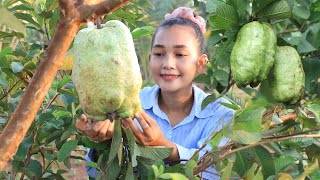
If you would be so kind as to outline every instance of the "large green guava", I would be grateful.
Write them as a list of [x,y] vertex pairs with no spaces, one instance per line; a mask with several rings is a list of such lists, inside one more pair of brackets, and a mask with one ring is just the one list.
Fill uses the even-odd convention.
[[298,53],[295,48],[288,46],[281,46],[276,48],[275,60],[273,68],[270,73],[268,78],[269,84],[271,91],[271,93],[275,100],[279,102],[287,102],[292,104],[295,103],[303,96],[304,92],[305,80],[305,76],[303,68],[300,57]]
[[233,80],[235,81],[238,86],[242,87],[248,85],[256,86],[260,82],[266,79],[269,72],[273,65],[275,50],[277,41],[275,32],[270,25],[265,23],[261,23],[254,21],[243,26],[238,33],[236,41],[231,53],[230,61]]
[[139,93],[142,83],[142,79],[132,37],[130,31],[126,25],[116,20],[112,20],[102,25],[102,29],[90,28],[86,28],[79,31],[75,38],[73,46],[75,57],[72,74],[72,78],[79,96],[80,102],[83,109],[88,118],[95,120],[105,120],[108,116],[108,114],[115,113],[121,118],[133,117],[135,112],[141,111],[141,103],[139,97]]

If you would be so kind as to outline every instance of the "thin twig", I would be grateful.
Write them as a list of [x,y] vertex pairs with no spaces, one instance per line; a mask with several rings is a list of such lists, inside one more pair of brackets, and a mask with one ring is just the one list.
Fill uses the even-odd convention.
[[273,114],[281,111],[281,108],[280,107],[276,107],[274,110],[268,113],[263,116],[262,121],[264,121],[273,115]]
[[228,92],[231,87],[236,83],[234,82],[236,81],[233,80],[229,81],[228,86],[222,91],[220,95],[221,97],[226,93]]
[[47,37],[48,43],[50,42],[50,38],[47,25],[46,21],[44,21],[44,27],[45,25],[44,29],[45,27],[45,33]]
[[44,112],[47,112],[47,110],[55,100],[59,95],[61,93],[57,93],[50,101],[47,105],[44,110]]
[[300,32],[302,30],[297,29],[299,30],[290,30],[277,33],[279,35],[293,32]]
[[[292,113],[285,115],[281,117],[278,118],[283,122],[290,120],[292,120],[296,119],[297,115],[296,113]],[[270,124],[270,127],[273,127],[275,124],[276,123],[272,121]]]
[[20,81],[19,79],[5,94],[0,98],[0,103],[7,95],[11,94],[10,93],[13,89]]

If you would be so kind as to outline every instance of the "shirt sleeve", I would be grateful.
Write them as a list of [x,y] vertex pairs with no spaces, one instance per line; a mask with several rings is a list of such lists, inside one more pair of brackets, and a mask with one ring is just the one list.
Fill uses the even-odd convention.
[[[88,166],[86,166],[86,170],[88,175],[93,178],[96,178],[98,174],[98,172],[96,168]],[[94,150],[92,149],[88,149],[88,151],[85,157],[85,161],[88,162],[94,162],[93,160],[94,158],[94,154],[93,156]]]
[[[196,152],[202,147],[204,143],[209,137],[213,132],[217,132],[221,130],[231,119],[234,113],[235,112],[230,110],[225,113],[216,125],[213,126],[208,128],[209,129],[204,129],[204,133],[201,139],[199,140],[197,144],[197,148],[186,148],[178,144],[176,144],[178,150],[179,156],[181,160],[189,160],[194,154]],[[216,179],[220,179],[220,178],[215,169],[211,167],[210,166],[207,170],[207,171],[212,173],[200,173],[199,175],[204,179],[208,179],[212,180]],[[203,156],[204,154],[212,149],[210,144],[207,144],[199,153],[199,158]],[[228,138],[224,138],[220,141],[219,146],[223,146],[227,143],[229,139]]]

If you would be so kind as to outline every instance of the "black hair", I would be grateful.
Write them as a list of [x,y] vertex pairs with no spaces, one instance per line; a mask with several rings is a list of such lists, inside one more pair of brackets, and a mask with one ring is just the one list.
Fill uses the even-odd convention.
[[188,19],[177,17],[173,18],[171,18],[165,21],[161,24],[159,25],[157,29],[153,35],[152,39],[151,46],[153,46],[155,36],[157,33],[159,29],[167,27],[172,27],[170,26],[176,25],[189,26],[193,28],[195,32],[196,38],[199,44],[200,55],[201,54],[203,54],[205,49],[204,44],[204,36],[199,26],[199,25]]

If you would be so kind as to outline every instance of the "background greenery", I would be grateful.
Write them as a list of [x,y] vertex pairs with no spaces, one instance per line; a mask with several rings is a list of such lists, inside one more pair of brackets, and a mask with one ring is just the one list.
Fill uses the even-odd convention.
[[[232,141],[224,147],[214,149],[206,155],[218,171],[222,178],[271,179],[320,179],[320,174],[318,161],[320,149],[320,141],[316,138],[309,138],[309,134],[318,134],[320,117],[320,0],[219,0],[195,1],[134,0],[124,7],[105,17],[103,21],[118,19],[126,23],[132,32],[144,79],[144,86],[153,84],[151,76],[148,70],[148,63],[151,35],[154,31],[158,23],[162,21],[165,13],[172,12],[177,6],[188,6],[207,19],[206,48],[210,61],[206,74],[201,75],[196,78],[196,82],[202,83],[204,89],[212,94],[205,100],[204,105],[223,95],[234,104],[229,107],[235,109],[236,113],[229,126],[222,131],[213,134],[207,142],[213,147],[217,147],[222,135],[229,137]],[[75,159],[82,160],[87,147],[100,148],[106,144],[94,144],[84,136],[77,131],[74,125],[82,111],[70,75],[70,71],[59,70],[53,83],[36,117],[9,168],[0,173],[0,179],[34,178],[61,179],[71,166],[70,161]],[[40,61],[42,60],[55,29],[59,16],[58,0],[42,0],[36,1],[0,0],[0,88],[1,92],[0,101],[0,133],[15,110]],[[269,22],[275,28],[278,38],[278,45],[289,45],[295,47],[300,55],[306,76],[305,87],[305,95],[301,102],[294,105],[276,103],[269,97],[266,89],[237,88],[232,82],[230,71],[229,58],[238,30],[245,24],[254,20]],[[191,174],[193,170],[199,162],[196,156],[185,165],[179,165],[166,169],[161,161],[157,161],[150,169],[147,162],[145,167],[139,166],[141,173],[148,174],[150,179],[182,178],[198,179]],[[132,176],[126,174],[131,166],[125,162],[122,167],[111,166],[117,170],[111,176],[115,177],[122,174],[123,178]],[[243,147],[248,144],[252,144],[250,148],[220,157],[228,148],[237,149]],[[279,124],[279,117],[293,113],[297,115],[295,119]],[[300,134],[307,135],[303,138],[294,138],[283,141],[272,142],[268,141]],[[160,158],[159,153],[152,157],[147,153],[147,157],[155,160]],[[141,152],[139,162],[146,162]],[[99,167],[99,163],[93,164],[89,166]],[[260,142],[268,142],[263,145],[256,145]]]

